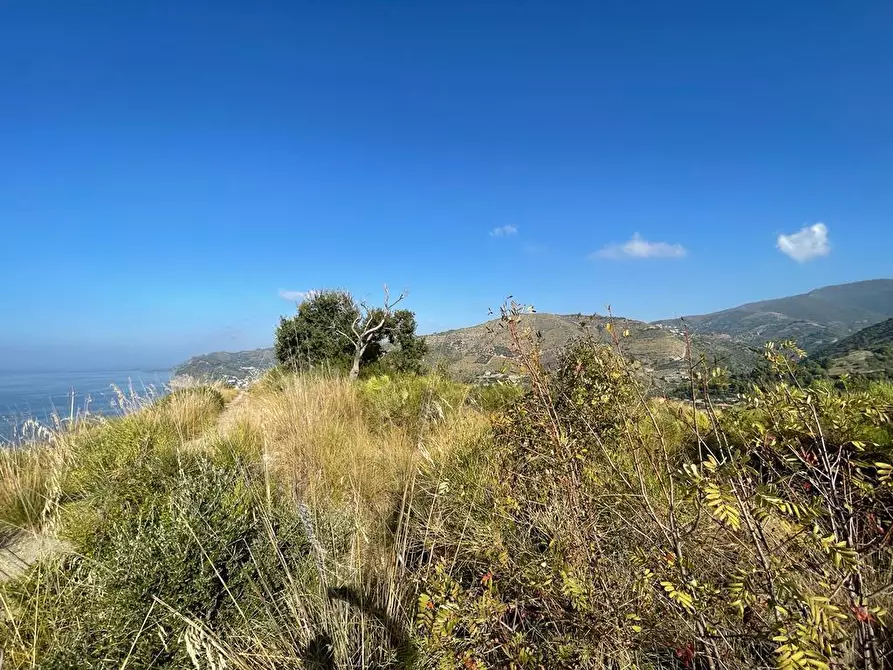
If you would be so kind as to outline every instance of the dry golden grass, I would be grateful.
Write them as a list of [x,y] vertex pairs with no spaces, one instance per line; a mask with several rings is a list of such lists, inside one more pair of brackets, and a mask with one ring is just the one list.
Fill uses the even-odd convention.
[[48,512],[54,474],[58,470],[57,455],[49,445],[41,445],[26,449],[0,449],[0,546],[22,530],[36,529],[41,525]]
[[[264,460],[279,481],[285,482],[301,499],[312,502],[324,500],[378,514],[391,512],[395,496],[399,496],[412,475],[416,461],[421,453],[446,451],[453,443],[488,429],[486,416],[455,400],[447,407],[434,388],[425,388],[425,384],[437,385],[436,381],[420,381],[410,390],[390,386],[374,389],[337,377],[295,375],[279,380],[277,390],[260,388],[252,392],[235,409],[229,422],[261,437]],[[385,407],[388,403],[383,394],[397,396],[396,411],[410,407],[419,414],[411,421],[390,421]],[[408,398],[409,393],[427,395],[420,403]]]
[[[287,607],[266,613],[248,625],[239,649],[214,650],[209,637],[201,646],[205,655],[221,652],[231,667],[272,668],[303,661],[314,668],[311,637],[322,635],[332,656],[333,667],[377,668],[399,656],[409,637],[412,599],[407,600],[401,530],[388,526],[399,515],[404,497],[411,494],[417,471],[437,466],[445,454],[490,432],[489,418],[466,402],[467,387],[437,378],[379,378],[357,383],[336,376],[278,375],[274,384],[259,384],[228,407],[217,426],[216,442],[205,443],[218,453],[228,449],[266,465],[267,480],[286,489],[307,533],[315,567],[312,580],[293,574],[293,567],[283,563],[281,569],[289,575]],[[279,594],[266,594],[269,602],[277,602]]]
[[214,426],[227,401],[219,389],[208,387],[198,387],[193,389],[170,394],[148,411],[148,418],[168,425],[175,433],[180,441],[185,442],[196,438]]

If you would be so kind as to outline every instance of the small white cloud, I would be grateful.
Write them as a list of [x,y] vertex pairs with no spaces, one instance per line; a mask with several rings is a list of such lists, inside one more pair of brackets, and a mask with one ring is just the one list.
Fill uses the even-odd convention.
[[682,245],[663,242],[650,242],[641,237],[640,233],[635,233],[630,240],[622,244],[610,244],[589,256],[594,259],[610,259],[614,260],[627,259],[670,258],[681,258],[687,255],[687,251]]
[[777,247],[780,251],[796,261],[802,263],[826,255],[830,252],[827,226],[823,223],[816,223],[810,226],[805,226],[799,231],[790,235],[780,234],[777,239]]
[[490,237],[502,237],[516,235],[518,231],[517,227],[513,225],[503,225],[505,226],[497,227],[490,231]]
[[311,299],[319,293],[317,290],[301,291],[297,291],[284,289],[280,289],[278,293],[281,298],[293,302],[301,302],[305,300]]

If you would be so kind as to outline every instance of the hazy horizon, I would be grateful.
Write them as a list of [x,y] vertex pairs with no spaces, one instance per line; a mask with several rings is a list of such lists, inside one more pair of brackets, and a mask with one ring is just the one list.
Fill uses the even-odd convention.
[[[185,350],[181,351],[171,350],[164,354],[152,353],[151,346],[141,350],[137,345],[124,349],[96,345],[42,346],[5,345],[0,342],[0,373],[25,372],[113,372],[139,369],[146,371],[167,371],[192,357],[217,352],[234,352],[273,347],[272,336],[269,341],[253,345]],[[442,329],[449,330],[476,325],[494,318],[497,311],[494,305],[494,314],[486,313],[478,320]],[[680,310],[676,313],[663,319],[671,319],[693,314],[689,311]],[[764,297],[752,302],[788,297],[785,293]],[[633,317],[611,308],[614,315],[629,318]],[[584,314],[606,314],[605,309],[588,311]],[[420,335],[439,331],[421,328]],[[572,314],[580,313],[580,310],[553,313]],[[873,280],[893,280],[887,277],[878,277]],[[721,309],[733,308],[739,305],[727,305]],[[805,293],[824,287],[816,286]],[[538,309],[539,312],[551,312],[547,309]],[[662,319],[650,319],[647,321],[657,321]]]

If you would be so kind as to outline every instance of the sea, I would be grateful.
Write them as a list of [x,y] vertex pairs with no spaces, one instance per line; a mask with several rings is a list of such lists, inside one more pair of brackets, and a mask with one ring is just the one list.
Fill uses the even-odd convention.
[[[165,394],[171,371],[123,370],[104,370],[84,372],[12,372],[0,371],[0,446],[18,443],[34,432],[34,421],[45,426],[54,426],[58,420],[65,421],[86,415],[110,415],[123,413],[136,399]],[[122,393],[125,399],[122,407]]]

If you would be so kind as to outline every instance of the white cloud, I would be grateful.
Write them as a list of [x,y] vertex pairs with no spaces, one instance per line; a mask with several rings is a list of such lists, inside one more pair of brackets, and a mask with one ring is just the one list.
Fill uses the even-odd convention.
[[641,237],[640,233],[635,233],[630,240],[622,244],[611,244],[590,255],[590,258],[596,258],[617,260],[624,259],[669,258],[680,258],[687,255],[687,251],[682,245],[663,242],[650,242]]
[[780,234],[777,239],[777,247],[780,251],[796,261],[802,263],[818,257],[827,255],[830,251],[827,226],[822,223],[816,223],[810,226],[805,226],[799,231],[790,235]]
[[517,227],[513,225],[503,225],[505,226],[497,227],[490,231],[490,237],[503,237],[507,236],[516,235],[518,231]]
[[278,293],[281,298],[293,302],[301,302],[312,298],[318,294],[318,291],[314,290],[304,291],[297,291],[284,289],[280,289]]

